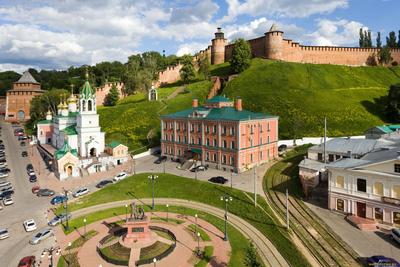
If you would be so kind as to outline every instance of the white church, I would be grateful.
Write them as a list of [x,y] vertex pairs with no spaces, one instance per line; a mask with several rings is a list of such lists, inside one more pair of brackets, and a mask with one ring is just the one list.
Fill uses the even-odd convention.
[[57,115],[54,116],[49,110],[46,116],[46,119],[37,123],[37,137],[39,147],[52,156],[52,165],[55,175],[61,180],[71,177],[85,176],[95,172],[105,171],[128,160],[128,147],[115,141],[105,146],[105,133],[101,131],[99,124],[99,116],[97,113],[95,92],[91,87],[86,74],[86,81],[81,90],[78,98],[71,93],[70,97],[66,101],[62,101],[57,107]]

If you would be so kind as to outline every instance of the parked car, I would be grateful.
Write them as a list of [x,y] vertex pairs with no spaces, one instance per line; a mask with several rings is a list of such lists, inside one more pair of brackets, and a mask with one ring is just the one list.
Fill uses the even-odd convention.
[[19,261],[18,267],[34,267],[36,262],[36,260],[35,256],[27,256],[23,258]]
[[27,157],[28,155],[27,151],[22,151],[21,156],[23,157]]
[[4,191],[0,193],[0,200],[3,200],[5,197],[10,196],[13,194],[14,194],[14,190],[6,190],[8,191]]
[[13,190],[13,188],[11,184],[7,186],[5,186],[0,188],[0,192],[3,192]]
[[37,194],[39,192],[40,188],[40,186],[36,185],[34,186],[33,186],[31,190],[33,194]]
[[21,143],[20,141],[20,146],[26,146],[26,144],[23,140]]
[[72,217],[70,213],[68,213],[68,216],[64,213],[63,213],[59,215],[56,215],[53,219],[48,222],[48,225],[51,226],[55,226],[67,220],[68,217],[68,220]]
[[87,188],[82,188],[78,189],[75,193],[74,191],[73,196],[74,197],[76,198],[86,194],[89,193],[89,189]]
[[160,164],[166,161],[167,159],[167,157],[166,156],[162,156],[160,157],[155,161],[153,162],[156,164]]
[[34,234],[33,238],[28,242],[33,245],[38,244],[42,241],[55,234],[53,232],[50,228],[47,228],[40,231],[35,235]]
[[393,228],[391,231],[391,236],[399,245],[400,243],[400,228]]
[[9,233],[7,229],[0,229],[0,240],[2,240],[10,237]]
[[278,151],[281,152],[287,150],[287,145],[283,144],[278,147]]
[[4,168],[7,167],[8,163],[7,165],[7,162],[0,162],[0,168]]
[[3,205],[6,206],[12,205],[14,203],[12,198],[11,195],[7,195],[7,196],[3,198]]
[[8,172],[0,172],[0,178],[5,178],[9,176]]
[[36,193],[38,197],[39,196],[53,196],[55,193],[56,192],[50,189],[45,188],[41,189],[39,188]]
[[370,257],[367,260],[367,266],[380,267],[400,267],[400,265],[395,259],[386,257],[381,255],[378,255]]
[[27,164],[26,169],[28,173],[31,169],[33,172],[34,169],[32,164]]
[[33,169],[29,169],[31,170],[27,171],[28,175],[31,176],[35,175],[35,173]]
[[203,171],[207,170],[207,167],[202,165],[201,165],[194,167],[189,171],[194,172]]
[[19,141],[23,141],[28,139],[28,137],[26,136],[19,136],[18,139]]
[[113,181],[111,180],[103,180],[99,182],[96,186],[98,188],[102,188],[108,185],[113,183]]
[[171,157],[171,161],[178,163],[181,163],[181,159],[179,158],[174,158],[176,159],[172,158]]
[[221,176],[215,176],[217,177],[213,177],[208,180],[209,181],[213,183],[224,184],[229,180]]
[[26,232],[28,232],[36,230],[37,228],[35,221],[32,219],[31,219],[24,221],[23,224],[24,227]]
[[123,172],[121,172],[117,174],[113,179],[115,182],[125,179],[127,177],[127,173]]
[[5,168],[0,168],[0,172],[7,172],[8,173],[12,171],[8,168],[3,167]]
[[7,181],[4,181],[0,182],[0,189],[3,188],[8,187],[12,185],[11,182]]
[[32,183],[37,182],[37,176],[35,175],[31,175],[33,176],[29,176],[29,181]]
[[68,197],[64,196],[56,196],[52,198],[50,202],[52,205],[56,205],[64,202],[68,200]]

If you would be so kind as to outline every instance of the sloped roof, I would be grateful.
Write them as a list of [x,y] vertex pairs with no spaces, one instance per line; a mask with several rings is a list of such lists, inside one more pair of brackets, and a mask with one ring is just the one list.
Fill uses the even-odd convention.
[[281,32],[282,31],[278,28],[277,24],[273,23],[269,31],[270,32],[277,32],[277,31]]
[[40,120],[42,121],[38,121],[37,124],[50,124],[53,122],[50,120]]
[[206,103],[211,103],[226,102],[233,102],[230,99],[223,96],[216,95],[218,96],[214,96],[213,98],[206,100]]
[[330,168],[342,168],[344,169],[357,167],[368,164],[373,163],[370,161],[361,159],[345,158],[344,158],[329,164],[327,166],[328,170]]
[[86,80],[81,90],[81,96],[86,99],[91,98],[93,97],[94,93],[88,80]]
[[67,139],[66,141],[65,139],[64,144],[60,149],[55,152],[55,158],[58,160],[65,156],[68,152],[77,157],[78,155],[77,151],[76,149],[72,149],[69,145]]
[[112,141],[108,144],[109,147],[114,148],[122,144],[117,141],[114,140]]
[[380,126],[376,126],[376,128],[380,129],[382,132],[387,133],[391,133],[396,131],[400,129],[400,125],[384,125]]
[[25,71],[18,81],[14,83],[30,83],[39,84],[30,73],[29,71]]
[[76,125],[73,125],[69,126],[63,129],[62,131],[66,133],[68,135],[76,135],[78,134],[76,130]]

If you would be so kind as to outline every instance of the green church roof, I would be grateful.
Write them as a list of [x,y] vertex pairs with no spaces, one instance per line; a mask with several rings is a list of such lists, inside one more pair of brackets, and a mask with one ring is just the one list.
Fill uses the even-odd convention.
[[60,149],[55,152],[55,158],[58,160],[65,156],[68,152],[69,152],[75,156],[77,157],[78,154],[76,149],[72,149],[69,145],[67,139],[66,141],[65,139],[64,144]]
[[93,97],[94,93],[92,89],[88,80],[86,80],[81,90],[81,96],[86,99],[91,98]]
[[38,121],[37,124],[49,124],[53,122],[50,120],[40,120],[42,121]]
[[114,148],[122,144],[117,141],[114,140],[112,141],[108,144],[109,147]]
[[396,131],[400,129],[400,125],[381,125],[383,126],[378,126],[376,127],[385,133],[391,133]]
[[214,96],[213,98],[206,100],[207,103],[211,103],[226,102],[233,102],[230,99],[223,96],[217,95],[218,96]]
[[66,133],[68,135],[76,135],[78,134],[76,130],[76,125],[73,125],[69,126],[63,129],[62,131]]

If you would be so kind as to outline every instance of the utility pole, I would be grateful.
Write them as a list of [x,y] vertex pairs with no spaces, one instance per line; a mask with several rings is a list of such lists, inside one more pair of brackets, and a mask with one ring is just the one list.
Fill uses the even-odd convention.
[[326,139],[327,125],[327,121],[325,116],[324,119],[324,157],[323,157],[325,165],[327,163],[326,156]]
[[289,230],[289,208],[288,189],[286,189],[286,218],[287,230]]

